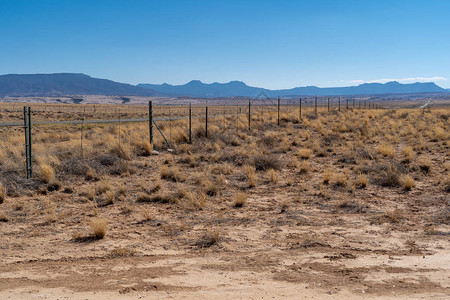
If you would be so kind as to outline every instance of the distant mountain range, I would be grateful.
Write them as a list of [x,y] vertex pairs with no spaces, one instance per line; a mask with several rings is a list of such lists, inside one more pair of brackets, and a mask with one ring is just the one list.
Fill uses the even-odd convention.
[[56,74],[12,74],[0,76],[0,97],[9,96],[21,97],[32,96],[44,97],[70,95],[105,95],[128,96],[159,96],[159,93],[150,89],[146,89],[132,85],[115,82],[110,80],[94,78],[84,74],[70,73],[58,73]]
[[70,73],[58,73],[56,74],[18,74],[0,75],[0,97],[57,97],[69,95],[98,95],[115,96],[194,97],[202,98],[227,97],[255,97],[262,94],[271,97],[326,96],[363,95],[396,94],[435,93],[449,93],[450,90],[442,88],[433,83],[424,83],[402,84],[394,81],[383,84],[377,83],[370,83],[347,87],[321,88],[313,86],[299,87],[290,89],[274,90],[249,86],[240,81],[233,81],[226,83],[217,83],[205,84],[198,80],[193,80],[184,85],[154,84],[143,84],[133,85],[115,82],[110,80],[94,78],[84,74]]
[[355,95],[391,94],[406,93],[437,93],[448,92],[448,90],[441,88],[432,82],[426,83],[420,83],[404,84],[394,81],[383,84],[379,83],[367,83],[356,86],[342,87],[321,88],[314,86],[298,87],[290,89],[276,90],[272,90],[248,86],[244,83],[240,81],[233,81],[226,83],[217,83],[205,84],[198,80],[194,80],[182,85],[170,85],[166,83],[160,85],[156,84],[138,84],[139,87],[147,88],[172,96],[209,97],[230,97],[241,96],[254,97],[263,92],[270,97],[275,97],[280,96],[284,97],[291,96],[332,96]]

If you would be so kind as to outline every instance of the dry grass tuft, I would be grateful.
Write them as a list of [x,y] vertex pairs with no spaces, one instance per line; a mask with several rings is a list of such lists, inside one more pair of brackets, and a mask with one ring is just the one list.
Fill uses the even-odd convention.
[[377,179],[377,183],[385,187],[398,187],[400,184],[400,173],[397,167],[392,165],[388,165],[386,170],[381,171]]
[[7,193],[6,186],[5,188],[1,182],[0,183],[0,204],[3,203],[6,197]]
[[55,173],[53,168],[49,165],[45,163],[44,163],[39,166],[37,171],[37,175],[39,179],[46,183],[48,183],[54,180],[55,178]]
[[160,175],[162,179],[170,180],[176,182],[181,182],[185,180],[184,176],[181,174],[180,169],[176,166],[168,167],[164,165],[160,168]]
[[300,158],[304,159],[308,159],[312,156],[312,152],[314,152],[310,149],[305,148],[301,148],[297,150],[297,154]]
[[443,181],[444,191],[449,192],[450,192],[450,174],[448,174]]
[[256,170],[254,166],[244,166],[243,169],[245,173],[246,177],[248,181],[249,187],[255,187],[257,179]]
[[346,174],[338,173],[333,176],[333,185],[336,187],[346,187],[348,183],[348,176]]
[[406,162],[411,162],[413,160],[414,156],[414,151],[412,147],[408,146],[403,148],[402,149],[403,161]]
[[430,158],[426,156],[423,156],[419,158],[418,162],[417,162],[419,167],[423,172],[427,173],[431,170],[432,164],[432,162]]
[[394,158],[395,156],[395,150],[394,146],[393,146],[389,144],[382,144],[378,146],[378,150],[381,155],[385,157]]
[[218,227],[214,230],[212,230],[208,229],[206,233],[197,241],[195,245],[201,248],[208,248],[214,245],[218,245],[220,242],[222,238],[221,239],[221,234],[219,229]]
[[329,184],[332,178],[334,173],[333,171],[329,169],[330,170],[326,170],[322,175],[323,183],[325,184]]
[[367,187],[368,183],[368,179],[366,175],[364,174],[359,174],[356,180],[355,185],[359,188],[363,188]]
[[233,206],[238,208],[243,207],[247,199],[247,194],[245,193],[238,193],[234,195],[233,200]]
[[152,212],[148,209],[144,209],[141,214],[143,218],[144,221],[149,221],[153,220],[154,217],[153,216]]
[[96,239],[102,239],[106,236],[107,228],[107,222],[105,219],[99,218],[94,218],[90,221],[89,225],[92,232],[92,236]]
[[0,222],[8,222],[9,220],[9,219],[3,210],[0,209]]
[[311,167],[310,168],[310,163],[307,161],[302,161],[299,166],[299,173],[301,174],[305,174],[309,172]]
[[254,166],[258,171],[266,171],[270,169],[273,169],[278,170],[282,167],[278,159],[273,155],[265,155],[259,154],[255,156],[250,160],[250,164]]
[[414,181],[412,177],[408,175],[402,175],[399,180],[401,185],[403,189],[408,191],[412,189],[414,185]]
[[275,184],[278,183],[279,179],[279,175],[278,174],[274,169],[270,169],[269,172],[270,182]]

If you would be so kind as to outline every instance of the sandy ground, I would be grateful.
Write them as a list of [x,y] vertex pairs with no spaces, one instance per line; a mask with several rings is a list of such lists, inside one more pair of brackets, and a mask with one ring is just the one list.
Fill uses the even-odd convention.
[[[294,168],[283,166],[278,183],[270,182],[268,172],[259,172],[256,187],[249,189],[240,169],[226,176],[226,187],[215,196],[209,197],[202,209],[187,207],[182,203],[136,202],[144,187],[150,188],[164,161],[172,160],[188,178],[185,183],[193,186],[194,169],[181,161],[183,155],[163,152],[156,156],[132,158],[137,172],[128,176],[110,176],[110,184],[114,187],[126,185],[125,196],[106,206],[100,195],[95,206],[86,197],[86,192],[102,183],[75,176],[61,178],[62,188],[44,195],[37,192],[7,198],[0,207],[8,217],[8,222],[0,222],[0,299],[394,299],[450,299],[450,252],[449,195],[436,181],[444,172],[443,167],[449,146],[440,146],[441,151],[432,156],[433,169],[427,174],[416,171],[415,187],[409,192],[397,187],[382,187],[371,182],[363,189],[323,185],[322,171],[331,164],[338,170],[349,166],[338,152],[325,157],[311,157],[310,171],[305,174]],[[108,220],[108,230],[104,239],[89,238],[89,219],[100,217]],[[232,196],[238,190],[245,190],[249,197],[242,208],[233,207]],[[177,191],[178,183],[163,179],[161,191]],[[219,243],[209,243],[207,238],[216,233],[219,238]],[[288,162],[287,154],[280,154],[281,161]],[[49,221],[48,212],[53,210],[55,216]],[[151,214],[151,218],[143,217],[145,211]],[[205,160],[199,155],[195,160]],[[205,165],[214,163],[201,161]]]
[[[200,211],[182,211],[171,204],[150,203],[135,204],[131,211],[125,211],[125,203],[117,203],[103,208],[97,213],[109,220],[109,232],[104,240],[73,241],[73,232],[87,229],[82,219],[93,215],[92,209],[75,194],[54,193],[46,196],[58,204],[58,221],[48,224],[43,219],[42,213],[32,211],[43,202],[41,196],[21,198],[22,208],[14,213],[9,222],[1,223],[0,299],[263,299],[392,299],[447,299],[450,294],[450,245],[447,225],[434,226],[433,233],[427,232],[427,223],[420,220],[433,209],[423,199],[424,194],[420,191],[411,192],[408,196],[397,194],[389,200],[384,199],[382,193],[369,190],[358,191],[357,198],[366,198],[371,208],[367,213],[351,213],[333,208],[332,201],[319,200],[308,191],[300,192],[296,186],[275,189],[266,185],[256,188],[243,208],[231,208],[230,203],[219,197]],[[390,206],[403,210],[404,219],[391,223],[371,224],[379,209],[388,210]],[[217,227],[221,236],[220,244],[202,248],[198,244],[206,230]],[[149,221],[141,220],[140,211],[144,206],[151,209],[155,218]],[[448,201],[448,194],[428,195],[435,202]],[[287,198],[293,200],[286,209],[281,202]],[[90,183],[80,183],[79,190],[85,189]]]

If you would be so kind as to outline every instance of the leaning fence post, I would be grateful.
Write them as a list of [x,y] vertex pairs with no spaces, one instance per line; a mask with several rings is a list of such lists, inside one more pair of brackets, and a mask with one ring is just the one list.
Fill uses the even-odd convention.
[[277,124],[279,127],[280,123],[280,96],[278,96],[278,100],[277,109],[278,119]]
[[189,103],[189,144],[192,144],[192,120],[191,107],[191,103]]
[[149,101],[149,133],[151,149],[151,150],[153,154],[154,146],[153,127],[153,116],[152,101]]

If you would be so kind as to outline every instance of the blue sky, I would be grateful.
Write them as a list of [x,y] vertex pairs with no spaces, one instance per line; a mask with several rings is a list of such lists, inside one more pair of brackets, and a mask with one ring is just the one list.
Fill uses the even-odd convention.
[[0,74],[75,72],[132,84],[143,83],[160,83],[183,84],[193,79],[198,79],[204,82],[225,82],[239,79],[250,85],[275,89],[309,85],[324,87],[354,85],[366,82],[396,80],[401,82],[432,81],[445,88],[450,88],[450,1],[445,0],[335,1],[231,1],[128,0],[124,1],[104,0],[0,0]]

